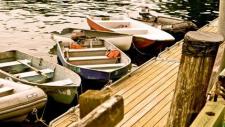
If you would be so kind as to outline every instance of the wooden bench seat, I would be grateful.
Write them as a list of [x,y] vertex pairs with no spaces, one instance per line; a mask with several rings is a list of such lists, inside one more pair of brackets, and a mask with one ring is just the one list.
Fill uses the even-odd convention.
[[105,47],[101,47],[97,48],[90,48],[76,49],[69,49],[65,52],[65,56],[68,54],[66,54],[67,52],[70,57],[75,57],[90,56],[100,56],[105,55],[105,54],[107,50]]
[[8,62],[0,63],[0,69],[1,69],[7,72],[11,73],[15,74],[13,73],[18,73],[23,71],[29,68],[30,67],[28,67],[22,63],[31,64],[31,61],[26,59],[24,60],[19,60],[22,62],[16,61],[12,61]]
[[100,47],[102,48],[88,48],[74,49],[68,49],[68,52],[81,52],[94,51],[92,52],[99,51],[103,51],[101,50],[105,51],[108,50],[104,47]]
[[40,85],[56,86],[61,86],[72,85],[73,83],[74,82],[70,79],[66,79],[62,80],[51,82],[45,83]]
[[117,58],[109,58],[106,56],[87,56],[83,57],[70,57],[68,60],[69,63],[76,65],[86,65],[101,64],[113,64],[117,62]]
[[0,88],[0,97],[6,96],[12,94],[13,94],[14,89],[9,87],[4,87]]
[[119,68],[124,66],[126,64],[122,63],[117,63],[113,64],[102,64],[88,65],[80,65],[79,67],[87,68],[94,69],[108,68]]
[[106,59],[110,59],[106,56],[87,56],[83,57],[71,57],[70,56],[69,61],[76,61],[89,60],[93,60]]
[[43,74],[41,74],[35,71],[32,71],[20,73],[13,75],[16,77],[27,80],[27,81],[41,83],[43,81],[44,83],[46,79],[47,80],[53,77],[54,73],[54,71],[50,69],[46,68],[48,69],[43,69],[39,71]]
[[31,61],[26,59],[24,60],[19,60],[22,62],[16,61],[12,61],[8,62],[0,63],[0,68],[11,66],[19,65],[23,64],[21,62],[27,63],[27,64],[31,63]]

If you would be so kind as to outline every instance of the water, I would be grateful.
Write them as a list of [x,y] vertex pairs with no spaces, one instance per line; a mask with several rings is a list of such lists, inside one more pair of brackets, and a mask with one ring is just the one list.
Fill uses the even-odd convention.
[[[30,53],[37,56],[41,56],[51,61],[56,61],[55,56],[48,54],[49,49],[51,49],[54,43],[50,38],[50,33],[54,31],[59,31],[64,28],[73,27],[84,28],[88,28],[84,18],[88,15],[125,15],[129,12],[135,12],[139,10],[141,6],[147,6],[151,8],[151,12],[157,14],[159,13],[164,15],[171,16],[184,19],[193,21],[200,27],[204,25],[218,16],[218,1],[212,0],[122,0],[54,0],[0,0],[0,50],[17,49]],[[48,121],[61,113],[65,111],[68,106],[62,106],[50,101],[50,106],[48,105],[47,109],[50,110],[46,113],[44,118],[48,119]],[[29,124],[23,124],[20,126],[34,126]],[[56,108],[55,110],[51,110],[51,107],[51,106]],[[61,107],[64,107],[63,111]],[[11,126],[15,126],[14,124]]]

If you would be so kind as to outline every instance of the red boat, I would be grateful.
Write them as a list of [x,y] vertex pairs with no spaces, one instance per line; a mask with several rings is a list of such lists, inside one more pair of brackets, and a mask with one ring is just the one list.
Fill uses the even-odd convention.
[[173,36],[166,32],[138,21],[129,18],[123,17],[116,18],[112,17],[87,17],[87,22],[91,29],[102,31],[114,32],[119,33],[132,35],[134,36],[133,41],[134,44],[137,48],[142,49],[143,49],[155,43],[160,42],[170,42],[174,40],[175,40]]

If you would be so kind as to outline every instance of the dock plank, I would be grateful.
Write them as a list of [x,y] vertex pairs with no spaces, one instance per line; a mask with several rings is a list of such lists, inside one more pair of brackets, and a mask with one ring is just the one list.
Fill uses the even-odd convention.
[[[170,101],[164,105],[163,106],[161,109],[157,110],[158,107],[161,107],[157,105],[155,109],[156,114],[152,117],[149,115],[150,116],[145,116],[142,118],[152,118],[150,119],[145,120],[148,122],[142,126],[146,126],[151,127],[152,125],[152,123],[157,123],[161,121],[161,120],[165,115],[169,113],[168,111],[170,110],[171,105],[171,101]],[[166,123],[163,123],[165,124],[160,126],[160,127],[165,126]],[[171,98],[168,99],[171,100]],[[153,126],[155,126],[154,124]]]
[[[167,113],[163,116],[164,117],[160,119],[153,127],[164,127],[166,125],[169,114],[169,110],[171,109],[167,110]],[[145,125],[151,127],[152,125],[152,123],[148,123]]]
[[[130,73],[127,77],[121,79],[114,83],[114,84],[116,84],[111,86],[113,90],[112,93],[113,91],[112,95],[113,94],[117,93],[124,88],[129,89],[126,87],[131,87],[131,85],[135,85],[130,83],[138,79],[138,77],[143,76],[144,76],[145,73],[151,70],[157,70],[153,68],[155,67],[153,66],[157,66],[160,62],[161,64],[161,61],[156,61],[154,60],[150,62],[149,65],[150,66],[144,66],[140,68],[138,68],[134,73],[133,71],[131,75]],[[120,84],[122,81],[123,85]],[[127,80],[128,79],[130,80]]]
[[167,85],[163,85],[161,84],[166,84],[170,85],[176,80],[177,76],[175,75],[174,75],[167,81],[163,81],[157,84],[156,84],[152,87],[151,87],[145,91],[144,91],[142,95],[136,95],[136,98],[132,97],[132,96],[124,101],[125,105],[126,105],[125,112],[125,113],[129,111],[135,106],[142,101],[147,98],[149,98],[150,95],[152,99],[153,98],[156,96],[157,96],[157,94],[156,92],[160,91],[159,92],[165,89],[165,86],[167,89]]
[[[149,96],[145,99],[139,103],[134,107],[129,112],[124,115],[124,119],[117,125],[121,126],[130,126],[132,122],[133,123],[135,123],[136,122],[150,110],[156,105],[164,98],[166,97],[164,96],[168,96],[168,93],[169,95],[174,88],[175,84],[174,82],[173,85],[169,85],[169,86],[165,88],[160,91],[158,90],[154,92],[156,94],[153,96]],[[125,111],[127,107],[128,106],[125,106]],[[168,85],[167,83],[166,85]]]
[[[177,72],[177,70],[173,70],[177,67],[178,67],[178,64],[175,64],[171,66],[165,66],[169,69],[164,69],[166,70],[162,73],[158,72],[160,73],[155,75],[150,75],[153,77],[151,78],[146,78],[140,82],[136,82],[138,83],[131,89],[125,93],[123,95],[124,98],[128,98],[127,97],[131,98],[131,95],[135,93],[137,95],[142,93],[150,88],[155,85],[159,85],[157,83],[161,81],[162,82],[166,81],[164,80],[168,78],[165,78],[172,73],[173,74]],[[145,85],[145,87],[142,87],[142,85]]]
[[[152,79],[154,79],[155,76],[158,75],[169,66],[173,64],[170,63],[166,63],[164,67],[163,65],[165,64],[159,64],[159,66],[154,66],[156,67],[151,70],[149,70],[141,76],[136,79],[133,81],[132,82],[132,86],[129,81],[128,85],[129,84],[130,84],[129,87],[127,87],[117,92],[118,95],[123,95],[124,98],[126,98],[128,96],[129,96],[130,90],[132,90],[131,93],[133,93],[134,92],[142,86],[142,84],[145,84]],[[166,64],[170,64],[168,65],[166,67]],[[128,94],[128,95],[126,96],[126,94]],[[127,93],[128,91],[129,92],[129,93]]]

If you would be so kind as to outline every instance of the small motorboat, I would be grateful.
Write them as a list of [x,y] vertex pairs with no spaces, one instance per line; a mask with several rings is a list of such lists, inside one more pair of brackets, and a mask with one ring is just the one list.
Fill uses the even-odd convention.
[[34,110],[35,109],[39,109],[43,107],[46,104],[47,100],[47,96],[44,92],[44,91],[37,87],[27,85],[8,80],[2,79],[0,77],[0,121],[3,122],[21,122],[25,120],[28,114]]
[[175,40],[175,39],[173,36],[166,32],[156,28],[148,25],[139,21],[131,19],[127,17],[87,17],[87,22],[91,29],[102,31],[115,32],[124,34],[133,35],[133,42],[136,48],[142,49],[148,47],[153,44],[159,42],[171,42]]
[[115,80],[126,74],[131,68],[131,61],[129,57],[114,45],[104,40],[98,38],[92,37],[86,37],[85,35],[75,39],[77,40],[75,41],[71,39],[72,38],[57,36],[59,35],[53,35],[52,37],[55,42],[56,42],[57,46],[57,55],[62,65],[72,70],[77,73],[82,77],[85,79],[92,80],[96,80],[102,82],[114,81]]
[[134,12],[128,13],[129,17],[135,20],[144,22],[145,23],[149,25],[160,29],[172,34],[182,33],[186,34],[185,33],[191,30],[197,30],[197,25],[190,21],[186,21],[179,18],[163,16],[154,14],[153,15],[148,7],[143,7],[140,12]]
[[0,77],[8,77],[12,78],[12,80],[30,85],[37,86],[41,88],[51,97],[57,102],[66,104],[70,104],[73,100],[77,94],[77,90],[81,83],[81,79],[79,75],[68,69],[57,64],[51,63],[46,61],[41,58],[35,57],[19,51],[15,50],[11,50],[4,52],[0,52]]

